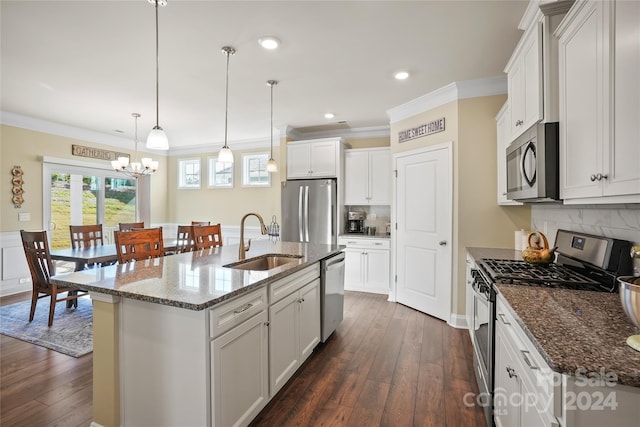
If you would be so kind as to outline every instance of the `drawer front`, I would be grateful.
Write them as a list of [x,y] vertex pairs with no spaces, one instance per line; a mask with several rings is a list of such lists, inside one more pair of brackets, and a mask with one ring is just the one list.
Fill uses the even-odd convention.
[[338,239],[338,244],[345,245],[350,248],[380,249],[390,249],[390,239],[370,239],[358,238],[342,237]]
[[320,263],[315,263],[313,265],[273,283],[269,285],[269,303],[272,304],[278,301],[288,295],[298,290],[308,283],[320,277]]
[[267,287],[263,288],[235,298],[221,305],[210,310],[209,314],[210,320],[210,337],[214,338],[223,333],[228,331],[258,313],[266,309],[268,305],[267,296]]

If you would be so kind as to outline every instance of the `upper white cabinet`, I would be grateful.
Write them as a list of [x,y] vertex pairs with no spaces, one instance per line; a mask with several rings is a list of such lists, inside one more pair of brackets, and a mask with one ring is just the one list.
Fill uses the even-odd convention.
[[510,134],[511,128],[509,124],[509,120],[510,116],[509,111],[509,102],[507,101],[500,110],[496,116],[497,146],[497,203],[500,205],[521,205],[521,202],[514,201],[507,198],[506,169],[506,149],[510,142]]
[[391,204],[391,160],[389,148],[376,148],[374,149],[354,149],[345,151],[345,205]]
[[342,158],[344,151],[344,145],[341,138],[327,138],[323,139],[300,141],[292,141],[287,144],[287,179],[328,178],[334,178],[339,176],[342,163]]
[[523,36],[505,70],[508,75],[508,93],[510,105],[510,113],[509,126],[512,139],[514,139],[543,118],[542,99],[542,39],[543,23],[535,22]]
[[640,20],[640,2],[621,2],[581,1],[576,3],[558,29],[560,74],[560,194],[566,203],[640,203],[640,97],[640,34],[638,27]]

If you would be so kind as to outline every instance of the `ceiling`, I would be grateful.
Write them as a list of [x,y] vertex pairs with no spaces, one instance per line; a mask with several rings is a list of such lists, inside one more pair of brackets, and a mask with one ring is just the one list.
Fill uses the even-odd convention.
[[[224,101],[226,57],[220,49],[227,44],[238,50],[230,59],[229,83],[228,136],[230,145],[267,140],[270,134],[270,89],[265,82],[271,78],[280,81],[274,88],[274,127],[281,131],[292,127],[300,134],[334,128],[385,130],[390,122],[386,111],[450,83],[500,75],[522,32],[516,28],[527,6],[527,1],[208,1],[168,0],[167,6],[159,9],[160,125],[166,130],[172,150],[222,145],[224,138]],[[1,111],[129,139],[134,137],[132,112],[140,112],[139,139],[143,141],[155,122],[155,7],[146,0],[116,1],[1,1]],[[278,37],[282,45],[275,51],[265,51],[256,41],[265,34]],[[401,69],[411,72],[411,77],[403,82],[395,80],[392,73]],[[330,121],[323,117],[328,111],[336,115]]]

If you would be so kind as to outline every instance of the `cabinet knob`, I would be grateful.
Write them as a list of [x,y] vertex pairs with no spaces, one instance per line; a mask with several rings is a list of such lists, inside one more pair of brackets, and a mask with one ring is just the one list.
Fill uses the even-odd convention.
[[509,378],[517,378],[517,374],[516,374],[514,369],[508,366],[507,365],[506,370],[509,376]]
[[595,182],[597,178],[598,177],[594,174],[593,173],[590,177],[590,180],[593,182]]
[[521,120],[517,120],[515,124],[516,128],[517,126],[521,126],[523,123],[523,121]]
[[268,327],[270,324],[270,322],[269,321],[265,321],[263,324],[263,325]]
[[442,246],[446,246],[447,242],[446,240],[441,240],[440,242],[439,240],[439,245]]
[[607,174],[603,174],[599,173],[597,175],[597,180],[600,181],[603,179],[605,180],[608,179],[608,175]]

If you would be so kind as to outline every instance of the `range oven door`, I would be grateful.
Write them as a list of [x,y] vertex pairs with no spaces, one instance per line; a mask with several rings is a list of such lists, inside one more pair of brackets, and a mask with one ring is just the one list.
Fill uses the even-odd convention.
[[493,404],[492,400],[493,386],[494,335],[495,303],[495,292],[492,286],[477,269],[472,271],[473,280],[472,284],[473,294],[472,339],[474,355],[473,359],[475,372],[480,393],[480,401],[483,406],[488,426],[493,426]]

